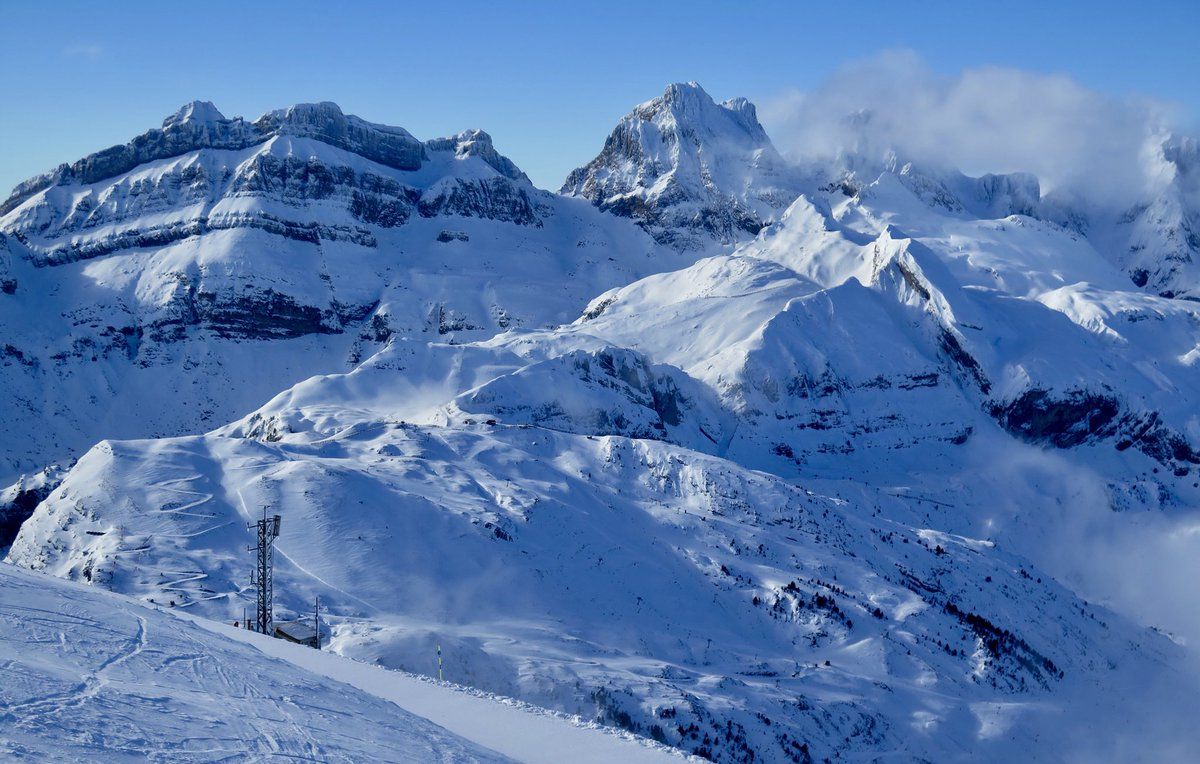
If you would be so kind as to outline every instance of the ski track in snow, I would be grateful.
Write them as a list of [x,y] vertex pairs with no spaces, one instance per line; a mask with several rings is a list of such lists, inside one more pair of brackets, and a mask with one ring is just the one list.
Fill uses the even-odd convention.
[[367,761],[442,762],[515,760],[529,762],[657,762],[682,760],[679,753],[627,735],[575,723],[561,715],[372,666],[176,612],[141,605],[112,594],[0,565],[0,638],[25,645],[24,650],[0,662],[0,756],[18,760],[195,761],[265,761],[360,762]]
[[528,764],[559,764],[567,760],[577,764],[605,764],[618,761],[630,763],[699,760],[630,734],[500,696],[446,682],[355,661],[334,654],[276,640],[265,639],[256,634],[185,614],[199,626],[229,638],[245,641],[265,653],[327,677],[344,682],[380,698],[388,700],[447,729]]
[[[146,635],[147,623],[144,617],[132,613],[127,609],[119,609],[120,614],[136,620],[138,629],[133,636],[127,639],[115,653],[105,659],[85,676],[82,682],[66,692],[49,694],[13,704],[6,707],[7,712],[17,715],[31,714],[38,715],[57,714],[92,700],[108,683],[107,677],[110,671],[133,658],[143,651],[147,645]],[[60,642],[65,642],[67,638],[65,633],[60,632]]]

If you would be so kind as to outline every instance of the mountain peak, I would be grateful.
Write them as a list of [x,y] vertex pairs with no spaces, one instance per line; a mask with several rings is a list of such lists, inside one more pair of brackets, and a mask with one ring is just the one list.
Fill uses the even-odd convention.
[[679,82],[670,84],[666,87],[663,94],[657,101],[673,104],[683,104],[695,102],[701,102],[714,103],[711,97],[696,80],[683,83]]
[[585,198],[602,209],[633,219],[660,241],[684,249],[700,249],[715,241],[729,244],[755,235],[800,193],[792,172],[780,157],[759,122],[753,103],[742,97],[718,103],[696,82],[669,84],[661,96],[638,105],[613,130],[600,154],[588,165],[571,173],[560,192]]
[[748,99],[739,96],[718,104],[695,80],[684,83],[673,83],[667,86],[662,95],[639,105],[633,112],[643,119],[652,120],[668,114],[687,129],[692,130],[714,128],[731,118],[755,141],[767,141],[764,129],[758,124],[756,109]]
[[328,101],[308,102],[293,104],[283,108],[271,110],[256,120],[256,124],[268,121],[278,124],[312,123],[318,121],[339,122],[345,120],[346,116],[337,103]]
[[190,123],[207,124],[226,121],[226,118],[211,101],[194,100],[181,107],[172,115],[163,120],[162,127],[165,129],[179,125]]
[[719,103],[697,82],[690,81],[685,83],[673,83],[667,86],[662,95],[638,106],[634,113],[640,113],[646,118],[653,119],[654,115],[670,111],[678,120],[697,128],[706,121],[727,119],[733,117],[740,126],[757,141],[767,141],[765,132],[758,120],[756,106],[745,97],[735,97]]
[[5,214],[36,193],[53,185],[77,182],[87,184],[117,176],[145,162],[182,155],[191,151],[209,148],[236,150],[259,144],[281,134],[315,139],[396,169],[409,171],[419,169],[425,157],[424,144],[402,128],[371,123],[352,115],[347,115],[333,102],[303,103],[268,112],[252,123],[241,118],[227,119],[212,102],[196,100],[186,104],[162,122],[162,129],[152,129],[125,144],[111,147],[21,183],[0,207],[0,214]]
[[513,180],[528,182],[528,177],[508,158],[499,153],[494,147],[491,135],[480,129],[475,128],[463,131],[450,137],[429,140],[424,144],[429,151],[454,151],[456,159],[465,159],[469,157],[477,157],[501,174]]

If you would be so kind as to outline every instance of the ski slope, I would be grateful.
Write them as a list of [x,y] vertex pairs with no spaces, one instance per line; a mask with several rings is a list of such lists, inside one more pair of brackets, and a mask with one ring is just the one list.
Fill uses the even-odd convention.
[[209,620],[186,615],[181,616],[223,636],[251,644],[264,653],[319,675],[350,685],[366,693],[391,702],[458,735],[517,760],[531,764],[554,764],[569,760],[578,764],[600,764],[617,761],[633,764],[680,761],[690,758],[680,752],[634,735],[477,690],[355,661],[327,651],[320,651],[279,640],[270,639]]
[[0,662],[0,759],[18,761],[149,761],[496,762],[615,761],[640,762],[680,761],[683,755],[631,736],[578,724],[551,713],[372,666],[212,622],[183,617],[103,591],[0,565],[0,642],[9,646]]

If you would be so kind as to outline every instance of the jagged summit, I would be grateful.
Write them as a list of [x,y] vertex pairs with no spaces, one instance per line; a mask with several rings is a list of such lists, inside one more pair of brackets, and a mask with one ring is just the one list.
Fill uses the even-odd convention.
[[797,196],[800,190],[793,173],[774,148],[759,122],[753,104],[741,97],[717,104],[699,84],[691,82],[670,84],[661,96],[639,105],[619,122],[595,160],[571,173],[560,193],[586,198],[600,208],[634,220],[659,240],[682,249],[700,249],[715,241],[728,244],[755,235]]
[[640,113],[648,112],[653,113],[669,110],[695,117],[707,110],[717,106],[714,100],[700,84],[694,81],[683,83],[672,83],[667,86],[661,96],[639,104],[636,111]]
[[206,124],[225,121],[227,119],[211,101],[205,101],[195,100],[183,106],[172,115],[163,120],[163,129],[186,123],[196,122]]
[[758,121],[756,107],[746,98],[738,97],[717,103],[700,84],[694,81],[683,83],[673,83],[667,86],[662,96],[640,104],[635,111],[644,119],[653,119],[654,115],[669,112],[675,120],[681,124],[684,130],[717,131],[721,121],[733,116],[741,130],[754,142],[762,144],[770,142],[764,129]]
[[498,152],[494,147],[491,136],[481,129],[469,129],[450,137],[430,140],[426,142],[426,147],[432,151],[453,151],[456,158],[463,159],[474,156],[478,157],[502,175],[513,180],[529,182],[528,177],[509,159]]
[[1195,300],[1200,299],[1200,144],[1193,137],[1169,136],[1160,143],[1152,158],[1157,174],[1157,192],[1146,201],[1131,208],[1120,217],[1112,237],[1117,242],[1126,270],[1136,285],[1158,294]]

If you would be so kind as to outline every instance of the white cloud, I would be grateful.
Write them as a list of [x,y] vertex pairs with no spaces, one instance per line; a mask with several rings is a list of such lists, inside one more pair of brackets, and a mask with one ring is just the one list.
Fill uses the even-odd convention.
[[894,150],[900,158],[920,163],[955,167],[969,174],[1024,171],[1038,175],[1045,191],[1053,189],[1082,192],[1096,202],[1124,204],[1142,193],[1161,173],[1153,146],[1160,145],[1177,116],[1174,106],[1149,99],[1113,97],[1088,89],[1070,77],[994,67],[968,69],[953,77],[935,74],[913,52],[893,51],[847,66],[810,93],[793,92],[764,104],[760,115],[782,152],[796,158],[827,158],[849,150],[877,160]]

